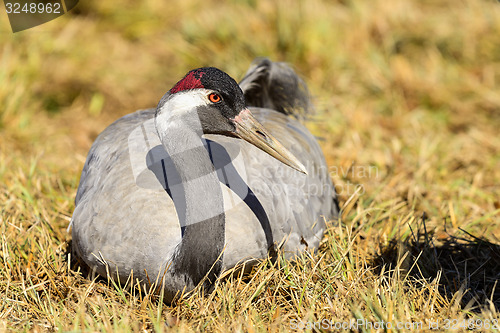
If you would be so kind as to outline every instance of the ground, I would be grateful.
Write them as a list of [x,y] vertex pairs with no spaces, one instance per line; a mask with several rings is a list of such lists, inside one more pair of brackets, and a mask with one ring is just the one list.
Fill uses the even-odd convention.
[[[0,328],[30,331],[88,331],[199,330],[226,331],[351,330],[434,331],[487,330],[500,321],[500,156],[500,3],[492,0],[374,1],[351,0],[208,1],[122,1],[80,2],[71,13],[33,29],[12,34],[4,10],[0,9],[0,224],[2,231],[0,254]],[[317,112],[306,124],[319,139],[339,193],[342,210],[341,224],[330,226],[319,250],[292,261],[262,262],[249,276],[220,279],[213,294],[203,297],[196,291],[172,306],[105,280],[88,280],[68,258],[70,235],[67,231],[80,174],[88,149],[99,132],[114,120],[137,109],[155,106],[163,94],[190,69],[207,65],[219,67],[240,80],[251,60],[260,55],[292,64],[309,84]]]

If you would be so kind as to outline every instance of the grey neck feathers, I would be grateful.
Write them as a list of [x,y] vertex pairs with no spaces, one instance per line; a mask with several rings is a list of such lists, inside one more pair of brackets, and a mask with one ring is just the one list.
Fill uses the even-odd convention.
[[[162,127],[162,133],[158,132],[163,145],[173,162],[180,176],[182,183],[170,189],[172,198],[176,203],[176,210],[183,209],[185,214],[178,213],[178,217],[185,216],[184,221],[179,221],[183,232],[182,239],[175,252],[168,274],[172,274],[176,277],[184,278],[186,285],[196,285],[206,276],[205,286],[209,287],[220,273],[222,266],[222,252],[225,240],[225,219],[222,190],[214,167],[207,150],[205,140],[201,138],[202,132],[197,113],[186,114],[187,121],[183,118],[169,119],[172,123]],[[157,122],[163,120],[157,118]]]

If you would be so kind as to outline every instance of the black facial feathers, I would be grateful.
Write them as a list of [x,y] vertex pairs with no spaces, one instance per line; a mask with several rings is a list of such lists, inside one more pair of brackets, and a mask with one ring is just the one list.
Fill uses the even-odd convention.
[[234,117],[238,112],[245,108],[245,99],[242,91],[236,81],[223,71],[213,67],[205,67],[192,70],[171,89],[169,93],[174,94],[182,91],[203,88],[212,90],[220,94],[228,108],[221,108],[222,115],[228,118]]

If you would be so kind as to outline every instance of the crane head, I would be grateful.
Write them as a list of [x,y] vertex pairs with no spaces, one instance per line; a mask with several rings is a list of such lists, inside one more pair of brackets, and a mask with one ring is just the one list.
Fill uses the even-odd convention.
[[163,122],[176,122],[178,126],[188,126],[202,134],[216,134],[234,137],[242,139],[257,147],[288,166],[302,173],[308,174],[303,164],[270,133],[252,114],[246,106],[244,95],[237,82],[224,72],[214,67],[206,67],[197,69],[191,71],[164,95],[157,107],[156,120],[161,132],[162,123],[157,120],[161,117]]

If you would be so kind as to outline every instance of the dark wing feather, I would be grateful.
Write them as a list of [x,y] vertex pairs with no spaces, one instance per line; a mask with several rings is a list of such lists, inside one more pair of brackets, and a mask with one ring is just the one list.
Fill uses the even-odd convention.
[[303,119],[312,113],[313,109],[307,87],[304,81],[297,75],[293,69],[286,64],[281,62],[273,62],[266,58],[255,60],[239,84],[243,91],[248,106],[252,106],[271,109],[292,116],[299,119]]

